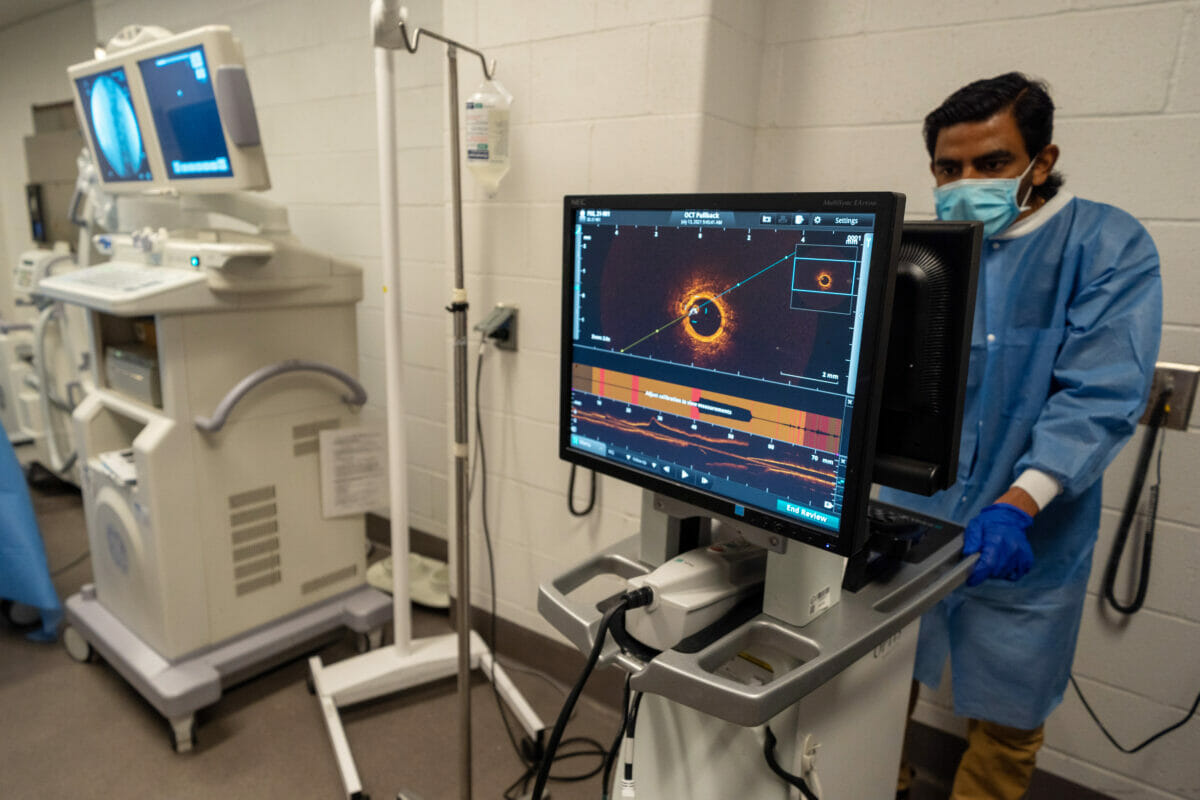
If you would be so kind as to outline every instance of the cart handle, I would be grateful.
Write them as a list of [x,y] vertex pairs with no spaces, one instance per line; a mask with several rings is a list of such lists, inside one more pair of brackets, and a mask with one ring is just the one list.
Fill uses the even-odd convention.
[[266,381],[286,373],[301,371],[319,372],[335,378],[343,383],[352,393],[343,396],[343,401],[350,405],[361,406],[367,402],[367,394],[363,386],[354,378],[344,371],[325,363],[305,360],[291,359],[263,367],[248,375],[235,385],[220,402],[211,417],[195,416],[194,423],[196,428],[205,433],[216,433],[222,429],[235,406],[252,390]]

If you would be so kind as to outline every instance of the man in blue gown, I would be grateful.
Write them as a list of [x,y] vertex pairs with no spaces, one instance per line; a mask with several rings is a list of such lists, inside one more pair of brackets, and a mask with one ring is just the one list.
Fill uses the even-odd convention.
[[57,634],[57,625],[62,616],[62,609],[49,572],[44,548],[23,472],[7,436],[0,426],[0,600],[11,601],[37,609],[41,619],[40,627],[29,634],[29,638],[39,641],[54,641]]
[[[883,499],[967,525],[964,551],[982,554],[967,582],[921,619],[915,678],[936,689],[947,657],[950,661],[955,712],[969,719],[968,747],[955,776],[952,798],[1020,798],[1028,788],[1047,717],[1062,699],[1072,663],[1100,517],[1102,473],[1136,427],[1153,373],[1161,327],[1161,284],[1157,252],[1146,230],[1130,215],[1114,207],[1073,197],[1054,170],[1060,151],[1052,142],[1053,105],[1045,86],[1015,72],[965,85],[926,117],[924,128],[939,218],[982,220],[985,236],[975,314],[957,484],[927,499],[888,490]],[[901,771],[901,789],[912,775],[906,764]]]

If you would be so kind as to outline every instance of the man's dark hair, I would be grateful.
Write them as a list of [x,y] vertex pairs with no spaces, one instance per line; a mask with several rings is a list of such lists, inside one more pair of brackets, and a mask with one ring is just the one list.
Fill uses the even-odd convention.
[[[925,117],[923,133],[927,149],[932,160],[938,135],[943,128],[965,122],[982,122],[1003,111],[1010,110],[1014,117],[1029,157],[1034,157],[1052,142],[1054,106],[1044,82],[1032,80],[1017,71],[991,78],[975,81],[957,90]],[[1054,196],[1064,181],[1061,173],[1053,172],[1043,185],[1033,187],[1033,194],[1047,200]]]

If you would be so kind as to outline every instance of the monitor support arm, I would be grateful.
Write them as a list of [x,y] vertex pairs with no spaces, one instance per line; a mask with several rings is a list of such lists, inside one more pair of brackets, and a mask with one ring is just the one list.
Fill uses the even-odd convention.
[[208,224],[212,216],[223,216],[250,224],[263,234],[276,233],[287,233],[290,229],[287,210],[285,206],[248,192],[239,192],[215,195],[186,195],[180,197],[180,209],[184,218],[195,217],[195,227],[222,227],[218,225]]

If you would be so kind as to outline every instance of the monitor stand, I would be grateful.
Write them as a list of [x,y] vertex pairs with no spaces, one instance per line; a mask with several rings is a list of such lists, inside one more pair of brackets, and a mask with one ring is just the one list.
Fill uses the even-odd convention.
[[799,543],[731,518],[715,515],[686,503],[643,490],[640,534],[640,561],[657,566],[683,552],[712,543],[715,536],[725,539],[738,536],[769,551],[764,587],[763,612],[785,623],[799,627],[806,625],[839,602],[847,558]]
[[845,557],[795,542],[788,542],[786,552],[769,552],[764,589],[763,613],[796,627],[805,626],[840,602],[843,577],[847,561]]

